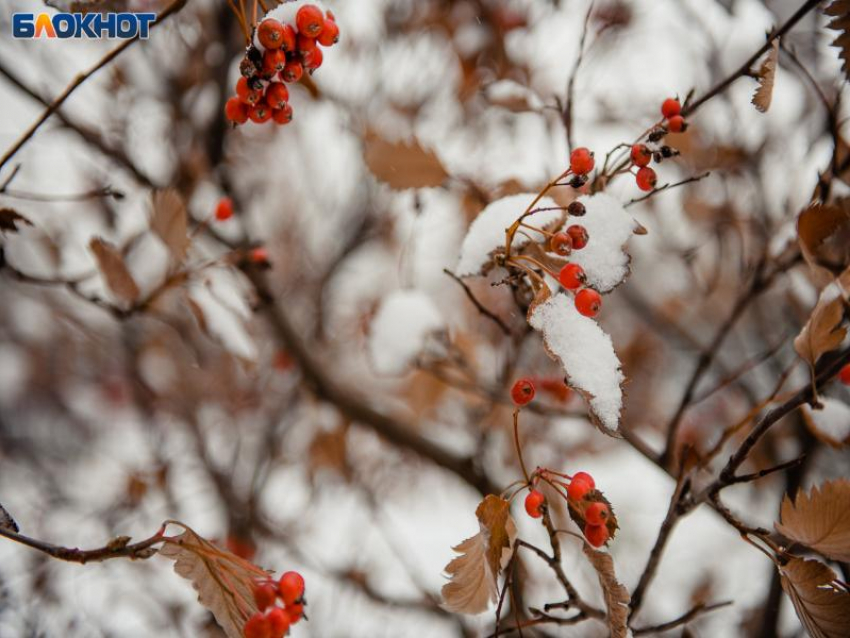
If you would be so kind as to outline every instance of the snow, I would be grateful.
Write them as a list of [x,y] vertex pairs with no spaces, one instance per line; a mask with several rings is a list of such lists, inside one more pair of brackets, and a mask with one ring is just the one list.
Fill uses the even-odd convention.
[[579,264],[586,273],[589,285],[601,293],[609,292],[623,281],[629,273],[630,256],[623,248],[638,225],[616,198],[604,193],[599,193],[594,195],[580,197],[578,201],[585,205],[587,215],[567,223],[579,223],[588,230],[589,241],[583,249],[574,251],[569,258],[571,262]]
[[807,406],[804,407],[805,413],[809,426],[818,437],[833,445],[838,446],[850,440],[850,406],[836,398],[822,397],[820,400],[824,409],[814,410]]
[[372,322],[369,341],[369,353],[374,368],[377,373],[385,375],[401,375],[406,369],[428,345],[430,335],[445,330],[445,322],[439,310],[432,300],[423,292],[411,290],[399,290],[388,295],[383,301]]
[[[538,195],[533,193],[522,193],[501,198],[492,202],[485,207],[471,225],[461,247],[461,252],[456,274],[461,277],[480,275],[482,269],[490,260],[490,253],[505,243],[505,231],[527,208]],[[536,226],[541,227],[560,219],[561,210],[543,210],[529,217],[527,221]],[[539,208],[558,207],[550,197],[543,197],[535,206]],[[528,242],[528,238],[521,234],[517,234],[512,245],[516,248],[522,247]],[[524,229],[536,241],[541,241],[545,238],[538,232]]]
[[219,286],[215,286],[209,282],[194,283],[189,286],[189,296],[202,311],[207,332],[212,337],[220,342],[228,351],[246,361],[256,361],[258,354],[257,347],[243,322],[244,317],[241,305],[231,297],[220,298],[218,294]]
[[[274,18],[281,22],[290,24],[297,32],[296,17],[299,8],[304,5],[311,4],[319,7],[324,14],[327,8],[318,0],[288,0],[269,11],[264,18]],[[266,49],[261,45],[255,32],[253,39],[254,45],[262,52]]]
[[560,359],[569,380],[570,385],[586,395],[589,401],[591,409],[606,433],[613,434],[618,428],[623,399],[621,384],[625,378],[620,368],[620,362],[615,352],[610,338],[593,319],[583,316],[576,310],[571,296],[561,293],[552,297],[534,310],[529,322],[531,326],[542,333],[547,347],[551,353]]

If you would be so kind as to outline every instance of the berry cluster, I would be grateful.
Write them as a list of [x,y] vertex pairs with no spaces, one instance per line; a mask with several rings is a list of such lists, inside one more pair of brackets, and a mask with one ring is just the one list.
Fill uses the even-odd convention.
[[[562,496],[566,498],[571,518],[581,527],[588,542],[595,547],[599,547],[607,543],[615,535],[618,525],[609,502],[596,488],[594,478],[586,472],[578,472],[571,476],[544,469],[537,469],[532,480],[532,486],[539,480],[543,480],[554,488]],[[533,518],[541,518],[545,502],[545,496],[538,490],[532,487],[526,497],[525,502],[526,513]],[[567,484],[563,479],[570,480]]]
[[[651,191],[655,188],[657,180],[656,172],[648,165],[654,160],[658,164],[664,159],[679,155],[677,151],[666,145],[658,146],[654,148],[642,143],[638,143],[631,146],[630,155],[631,162],[634,169],[637,186],[644,191]],[[688,127],[681,114],[681,106],[678,100],[674,98],[668,98],[662,104],[661,110],[666,122],[666,128],[660,128],[649,135],[649,142],[658,142],[668,132],[678,133],[683,131]]]
[[[278,582],[272,580],[256,582],[253,589],[253,595],[259,611],[249,618],[244,627],[243,634],[245,638],[281,638],[286,635],[290,627],[298,622],[303,616],[305,583],[303,578],[298,572],[290,571],[283,574]],[[283,606],[275,605],[279,599]]]
[[235,85],[236,95],[228,100],[225,107],[225,116],[235,124],[243,124],[249,120],[259,124],[272,120],[278,124],[287,124],[292,120],[293,111],[289,103],[289,93],[286,84],[298,82],[305,71],[311,74],[323,63],[323,52],[319,45],[330,47],[339,40],[339,29],[331,11],[324,12],[314,4],[301,4],[294,16],[294,25],[285,19],[291,15],[293,2],[282,4],[268,13],[255,29],[254,40],[248,47],[240,66],[241,76]]

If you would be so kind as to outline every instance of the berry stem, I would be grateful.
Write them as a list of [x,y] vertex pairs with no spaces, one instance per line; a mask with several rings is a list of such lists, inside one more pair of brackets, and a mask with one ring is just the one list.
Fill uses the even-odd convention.
[[531,485],[531,480],[526,468],[523,457],[520,443],[518,430],[519,426],[519,409],[515,409],[513,415],[513,427],[514,441],[517,454],[526,485]]
[[571,174],[571,169],[568,169],[551,181],[541,190],[523,213],[506,231],[505,258],[506,260],[510,258],[513,238],[524,218],[540,210],[534,208],[537,204],[551,189],[557,186],[559,181]]

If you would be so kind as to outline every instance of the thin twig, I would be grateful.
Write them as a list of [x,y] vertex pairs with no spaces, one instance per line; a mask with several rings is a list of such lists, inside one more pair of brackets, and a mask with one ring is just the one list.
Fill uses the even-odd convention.
[[624,207],[628,207],[634,204],[645,201],[657,194],[666,190],[692,183],[697,182],[709,176],[711,172],[706,172],[700,175],[695,176],[673,183],[668,183],[654,189],[645,195],[640,197],[634,198],[625,204]]
[[461,286],[469,299],[480,313],[495,323],[506,336],[510,336],[511,332],[509,327],[505,324],[503,320],[485,307],[481,303],[474,295],[468,285],[454,273],[444,267],[443,272],[449,276]]
[[156,534],[144,540],[134,544],[129,544],[130,538],[126,536],[117,537],[102,547],[88,550],[64,547],[29,537],[6,528],[0,527],[0,536],[27,546],[59,560],[83,564],[93,562],[98,562],[117,558],[144,559],[148,558],[156,553],[153,546],[164,541],[165,523]]
[[591,2],[585,17],[581,37],[579,43],[579,52],[571,73],[568,83],[566,95],[566,102],[562,114],[562,119],[564,123],[566,132],[568,148],[568,152],[572,151],[574,145],[573,134],[573,117],[574,87],[576,78],[581,65],[583,61],[585,52],[584,48],[586,39],[589,29],[589,25],[595,3]]
[[701,615],[733,604],[732,601],[723,601],[723,602],[711,604],[700,603],[681,616],[673,620],[656,625],[635,629],[632,632],[634,636],[654,634],[664,632],[686,624],[697,617]]

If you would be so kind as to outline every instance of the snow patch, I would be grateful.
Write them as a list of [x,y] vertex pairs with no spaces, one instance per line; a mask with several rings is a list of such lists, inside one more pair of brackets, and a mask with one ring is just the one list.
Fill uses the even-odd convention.
[[445,330],[445,321],[435,304],[427,295],[419,291],[409,290],[401,290],[392,293],[385,298],[372,321],[369,339],[369,353],[376,373],[387,375],[401,375],[420,353],[429,349],[432,344],[431,336]]
[[824,409],[812,410],[809,406],[804,406],[806,417],[810,428],[816,436],[834,446],[839,446],[850,440],[850,406],[835,398],[821,397],[820,401]]

